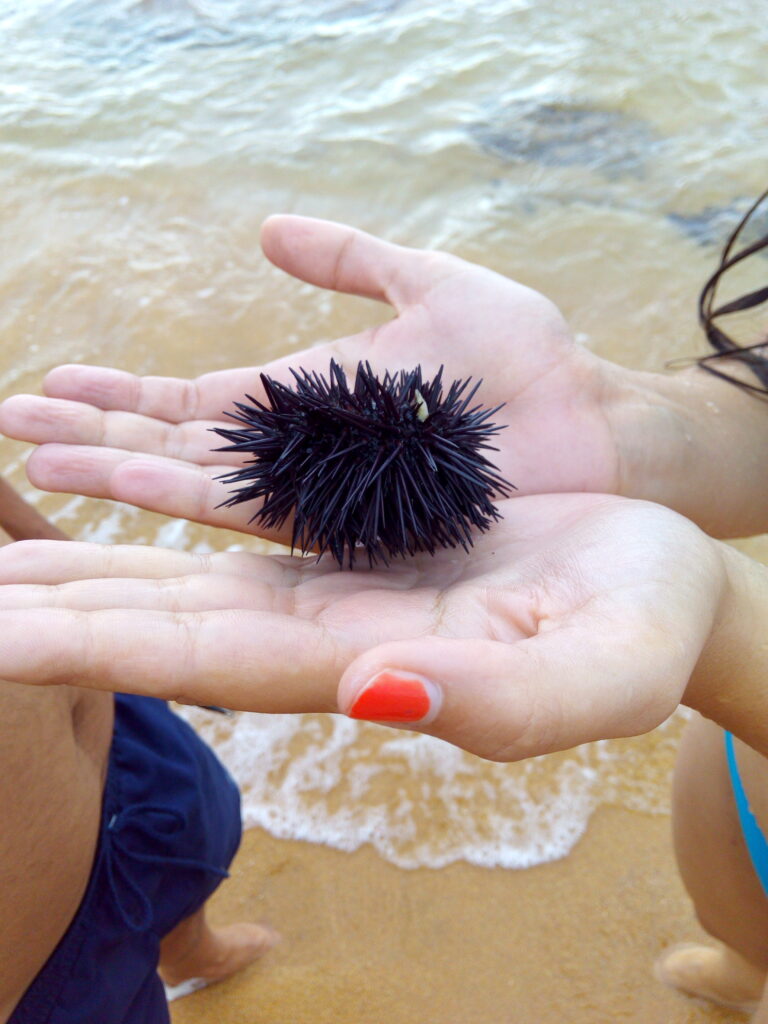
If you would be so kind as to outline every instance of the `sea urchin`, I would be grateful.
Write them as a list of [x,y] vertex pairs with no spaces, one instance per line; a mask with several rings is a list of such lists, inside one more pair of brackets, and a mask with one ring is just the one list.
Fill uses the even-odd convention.
[[292,370],[296,389],[261,375],[268,406],[247,395],[248,404],[235,402],[237,412],[226,413],[240,428],[214,428],[229,444],[218,451],[239,451],[253,459],[220,479],[238,487],[223,505],[228,506],[263,498],[263,505],[252,518],[267,528],[280,528],[293,513],[292,548],[330,552],[341,567],[353,565],[358,548],[365,551],[370,566],[397,556],[461,545],[466,551],[472,543],[472,527],[484,532],[500,515],[490,499],[494,492],[506,496],[513,488],[480,452],[491,447],[487,440],[502,428],[489,421],[501,406],[488,410],[471,404],[481,381],[468,390],[471,379],[453,382],[443,396],[442,367],[432,380],[423,380],[421,368],[376,376],[368,363],[358,365],[352,390],[340,365],[331,360],[328,378],[313,372]]

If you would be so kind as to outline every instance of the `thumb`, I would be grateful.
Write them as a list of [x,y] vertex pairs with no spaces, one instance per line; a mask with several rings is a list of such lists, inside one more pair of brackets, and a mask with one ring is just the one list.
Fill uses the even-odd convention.
[[557,629],[512,643],[489,640],[430,638],[387,643],[366,652],[349,665],[339,684],[338,708],[353,718],[375,721],[428,733],[490,760],[511,761],[564,749],[600,738],[637,734],[655,728],[675,709],[692,667],[676,664],[675,654],[661,639],[620,629],[596,644],[593,630],[583,637],[578,630]]
[[352,227],[329,221],[293,215],[273,215],[264,222],[261,232],[261,242],[264,253],[271,262],[293,276],[317,286],[388,302],[399,311],[408,305],[418,301],[426,290],[444,277],[456,273],[456,260],[442,253],[427,253],[391,243]]

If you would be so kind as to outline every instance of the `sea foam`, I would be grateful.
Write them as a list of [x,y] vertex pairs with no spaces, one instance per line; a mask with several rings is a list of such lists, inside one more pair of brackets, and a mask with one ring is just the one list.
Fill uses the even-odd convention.
[[230,719],[199,709],[185,708],[182,713],[217,751],[242,788],[244,825],[261,827],[278,837],[305,840],[348,851],[370,843],[384,858],[403,868],[440,867],[460,859],[488,867],[522,868],[564,857],[584,832],[591,814],[604,801],[654,813],[668,812],[669,768],[682,716],[676,716],[658,731],[651,746],[626,740],[593,743],[568,751],[509,765],[486,762],[432,737],[354,721],[338,715],[265,715],[241,712]]

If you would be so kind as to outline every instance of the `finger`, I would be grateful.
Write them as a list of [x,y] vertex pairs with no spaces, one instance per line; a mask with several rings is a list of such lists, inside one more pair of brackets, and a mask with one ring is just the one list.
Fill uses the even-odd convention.
[[136,610],[78,611],[48,608],[0,612],[0,679],[34,685],[76,685],[102,690],[136,693],[193,704],[216,704],[235,709],[272,712],[336,711],[335,688],[344,661],[328,635],[318,625],[276,614],[229,610],[200,613],[182,613]]
[[292,596],[287,589],[272,586],[257,577],[209,573],[175,578],[147,579],[114,577],[78,580],[54,585],[44,584],[11,584],[0,586],[0,611],[8,611],[39,608],[64,608],[83,611],[95,611],[105,609],[138,609],[175,612],[201,612],[225,609],[238,609],[286,613],[292,608]]
[[230,496],[233,487],[216,478],[232,469],[223,465],[202,468],[176,460],[114,449],[50,444],[42,446],[33,452],[27,463],[27,476],[34,485],[46,491],[73,493],[125,502],[148,510],[228,529],[255,532],[249,522],[261,506],[259,501],[228,508],[220,507]]
[[680,657],[680,647],[652,631],[640,628],[600,630],[601,643],[594,643],[598,624],[593,621],[585,628],[558,628],[512,644],[493,641],[434,638],[387,643],[362,655],[346,670],[339,686],[339,707],[351,716],[415,727],[492,760],[510,761],[569,748],[595,739],[639,734],[657,726],[675,709],[693,666]]
[[[349,575],[333,572],[327,577],[328,568],[316,565],[306,566],[299,560],[269,556],[242,556],[249,560],[238,562],[236,554],[215,556],[200,569],[190,574],[171,575],[168,570],[185,566],[175,566],[172,558],[152,561],[130,557],[131,549],[112,548],[112,556],[105,558],[98,553],[83,552],[79,563],[56,564],[56,551],[47,569],[36,562],[9,567],[0,558],[0,611],[50,607],[86,611],[105,609],[154,609],[160,611],[197,612],[225,609],[238,609],[294,614],[307,619],[331,601],[357,600],[368,591],[375,590],[378,594],[403,589],[403,580],[376,573],[367,574],[352,581]],[[293,589],[300,583],[308,584],[298,599]],[[120,568],[130,571],[132,576],[118,576]],[[151,570],[144,577],[138,573],[142,567]],[[93,575],[88,575],[83,568],[84,564]]]
[[146,376],[142,377],[117,369],[77,364],[66,364],[49,371],[43,383],[44,394],[49,397],[87,403],[101,410],[120,410],[171,423],[181,423],[197,420],[221,421],[225,411],[247,394],[259,397],[261,387],[258,368],[253,367],[224,370],[204,375],[193,380],[169,377]]
[[212,430],[229,424],[223,417],[216,421],[199,420],[177,424],[129,412],[102,410],[84,402],[17,394],[0,405],[0,431],[9,437],[38,444],[53,443],[121,448],[134,452],[156,454],[201,465],[236,465],[242,462],[242,454],[213,451],[223,442]]
[[[359,334],[273,361],[260,368],[250,367],[213,372],[192,380],[151,376],[141,377],[116,369],[76,364],[60,366],[49,372],[43,383],[44,394],[49,398],[85,403],[101,410],[129,412],[171,424],[180,424],[195,420],[212,421],[215,426],[227,421],[226,412],[233,411],[234,403],[248,395],[265,402],[266,397],[260,377],[261,372],[286,384],[293,384],[292,367],[326,373],[331,358],[335,358],[349,374],[353,373],[359,360],[367,358],[373,331],[364,331]],[[0,430],[4,431],[5,406],[13,400],[9,399],[0,408]],[[213,436],[210,447],[218,447]],[[78,442],[95,443],[93,439]],[[129,443],[117,446],[129,448]]]
[[205,571],[210,562],[210,556],[136,545],[121,547],[70,541],[66,543],[46,540],[19,541],[0,550],[0,585],[19,584],[56,584],[75,580],[117,576],[158,579]]
[[252,367],[219,371],[191,380],[179,378],[150,376],[142,377],[117,369],[68,363],[49,372],[43,383],[44,393],[49,397],[85,402],[103,410],[122,410],[173,423],[199,419],[220,419],[222,411],[231,405],[233,396],[241,396],[258,386],[258,370]]
[[212,554],[199,554],[141,545],[110,545],[71,541],[66,543],[40,540],[18,542],[0,549],[0,584],[58,584],[81,580],[93,581],[97,578],[126,578],[166,580],[194,574],[207,575],[254,576],[271,585],[287,585],[294,580],[302,564],[299,560],[241,552],[220,552]]
[[456,273],[457,262],[444,253],[426,252],[393,244],[351,227],[334,222],[291,215],[276,215],[267,219],[262,227],[261,241],[264,252],[270,261],[293,276],[317,286],[388,302],[399,311],[423,298],[424,293],[440,281]]

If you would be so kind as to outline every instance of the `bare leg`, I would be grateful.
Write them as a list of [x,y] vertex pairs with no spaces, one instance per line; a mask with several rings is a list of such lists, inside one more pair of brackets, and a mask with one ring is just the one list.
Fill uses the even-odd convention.
[[12,540],[35,539],[68,539],[64,533],[46,519],[17,493],[7,482],[0,478],[0,527]]
[[[768,969],[768,902],[753,869],[741,832],[726,764],[722,729],[698,717],[690,725],[681,745],[675,776],[673,804],[673,827],[678,866],[701,925],[720,943],[714,947],[687,946],[670,949],[657,963],[657,976],[675,988],[731,1006],[754,1009],[760,999]],[[759,790],[768,790],[768,765],[762,757],[740,747],[740,761],[744,783],[759,818]]]
[[184,920],[162,940],[161,946],[160,975],[167,984],[176,985],[190,978],[203,978],[209,981],[222,980],[251,963],[269,950],[277,940],[277,936],[269,927],[250,923],[240,923],[219,927],[211,927],[206,920],[205,906]]

